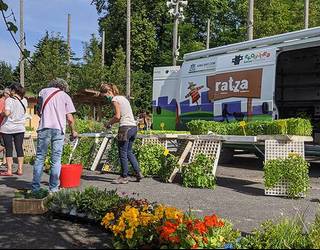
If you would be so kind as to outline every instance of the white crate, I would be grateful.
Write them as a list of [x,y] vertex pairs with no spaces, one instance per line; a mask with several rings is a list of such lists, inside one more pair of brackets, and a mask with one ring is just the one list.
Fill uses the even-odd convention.
[[155,144],[163,146],[166,148],[167,148],[168,142],[166,139],[159,138],[153,137],[149,138],[143,138],[142,141],[142,145],[149,144]]
[[[289,186],[287,181],[286,180],[282,180],[278,182],[273,188],[268,188],[270,189],[265,188],[265,195],[274,196],[288,196],[288,191],[287,191]],[[300,197],[302,198],[306,197],[305,193],[301,193],[303,194],[300,194],[296,197]]]
[[221,146],[221,141],[209,140],[195,140],[192,147],[190,155],[189,162],[190,163],[195,159],[197,155],[201,153],[205,155],[209,158],[214,160],[213,168],[211,173],[215,176],[220,154]]
[[304,142],[302,141],[286,141],[270,140],[266,140],[265,143],[265,161],[280,158],[285,159],[283,158],[288,158],[288,157],[290,153],[294,153],[298,154],[304,158]]

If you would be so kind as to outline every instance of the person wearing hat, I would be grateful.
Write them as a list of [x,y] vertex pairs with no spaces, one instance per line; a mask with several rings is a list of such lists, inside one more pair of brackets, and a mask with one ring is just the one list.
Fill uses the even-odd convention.
[[60,182],[59,180],[61,169],[61,161],[65,136],[66,126],[68,124],[71,130],[71,138],[77,138],[77,133],[74,127],[75,123],[73,115],[76,111],[71,98],[67,93],[69,89],[68,83],[64,79],[56,78],[49,82],[48,87],[41,90],[38,99],[37,112],[40,117],[40,121],[38,129],[36,157],[33,169],[32,191],[35,192],[39,191],[41,184],[41,180],[44,164],[48,150],[48,146],[51,145],[51,152],[49,188],[49,192],[52,193],[59,191]]
[[4,118],[1,124],[0,131],[2,135],[6,152],[7,172],[1,172],[0,175],[5,176],[12,176],[13,156],[13,142],[14,142],[18,160],[18,168],[16,172],[17,175],[22,175],[23,171],[23,158],[24,160],[23,144],[25,129],[26,113],[26,109],[28,105],[27,101],[24,97],[25,93],[25,90],[20,83],[14,83],[9,87],[10,91],[10,97],[5,99],[5,105],[4,110],[2,114]]

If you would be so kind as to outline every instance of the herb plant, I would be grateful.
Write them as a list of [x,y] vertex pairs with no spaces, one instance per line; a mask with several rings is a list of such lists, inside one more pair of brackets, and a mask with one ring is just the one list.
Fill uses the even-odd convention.
[[293,198],[307,192],[310,187],[309,172],[309,163],[300,156],[293,154],[291,154],[288,158],[284,159],[276,159],[267,161],[264,166],[264,172],[265,188],[272,188],[278,183],[283,180],[288,182],[288,196]]
[[183,186],[187,187],[208,188],[214,189],[215,187],[215,177],[212,173],[213,164],[213,160],[209,158],[203,154],[200,154],[196,156],[195,160],[183,168],[182,170]]

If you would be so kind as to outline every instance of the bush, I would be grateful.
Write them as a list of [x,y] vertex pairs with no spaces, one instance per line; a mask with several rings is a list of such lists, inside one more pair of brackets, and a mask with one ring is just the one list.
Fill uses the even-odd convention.
[[95,155],[93,154],[95,146],[95,138],[83,137],[81,138],[80,138],[77,146],[72,156],[72,162],[75,163],[82,163],[83,167],[88,169],[90,168],[90,164]]
[[320,249],[320,211],[319,211],[316,216],[316,217],[315,221],[311,227],[309,235],[309,240],[311,245],[310,248],[313,249]]
[[182,170],[183,186],[187,187],[206,188],[211,188],[211,189],[215,188],[215,177],[212,173],[212,170],[214,161],[203,154],[200,154],[196,156],[195,160],[183,168]]

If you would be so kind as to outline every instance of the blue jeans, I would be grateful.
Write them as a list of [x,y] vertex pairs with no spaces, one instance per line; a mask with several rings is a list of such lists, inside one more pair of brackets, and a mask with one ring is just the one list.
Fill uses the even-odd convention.
[[54,192],[58,191],[60,183],[59,179],[60,175],[61,167],[61,159],[63,150],[64,140],[64,135],[61,130],[57,129],[52,129],[46,128],[39,131],[38,132],[37,145],[37,149],[33,172],[32,191],[38,191],[40,188],[40,184],[43,171],[43,168],[48,149],[49,144],[51,143],[51,170],[49,182],[49,191]]
[[140,170],[138,162],[135,156],[132,151],[132,147],[137,135],[137,127],[133,127],[128,130],[127,139],[127,141],[118,141],[119,155],[122,170],[122,174],[121,176],[125,178],[128,176],[128,160],[129,160],[136,173],[136,174],[140,173]]

